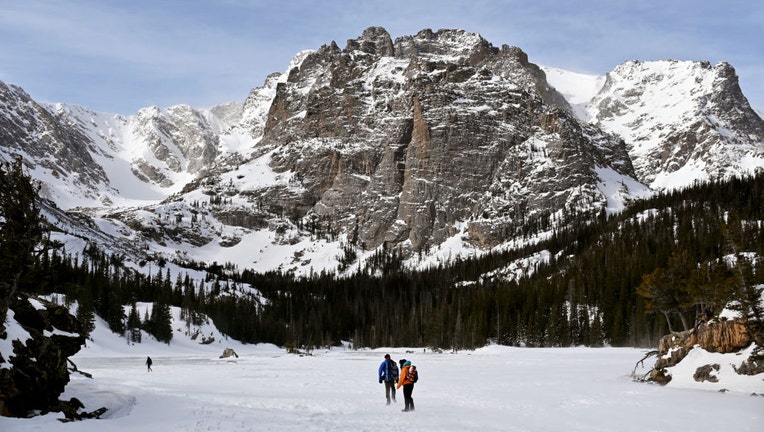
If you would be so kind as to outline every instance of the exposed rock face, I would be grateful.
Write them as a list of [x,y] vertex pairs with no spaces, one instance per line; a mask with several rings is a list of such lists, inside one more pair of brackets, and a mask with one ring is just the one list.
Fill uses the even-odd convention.
[[752,341],[744,320],[736,319],[732,320],[700,324],[697,328],[664,336],[659,343],[659,355],[665,355],[671,351],[682,350],[688,351],[697,344],[702,348],[710,352],[729,353],[747,347]]
[[83,128],[66,120],[63,112],[51,109],[36,102],[19,87],[6,85],[0,81],[0,111],[5,115],[0,115],[0,144],[6,153],[26,155],[25,160],[29,166],[39,165],[42,169],[49,170],[53,177],[69,182],[73,187],[82,189],[86,195],[97,196],[99,188],[108,189],[107,176],[102,166],[93,159],[90,152],[94,149]]
[[[663,369],[678,364],[696,345],[709,352],[731,353],[747,347],[752,343],[753,339],[746,325],[746,321],[742,319],[735,319],[726,321],[717,321],[699,324],[696,328],[682,332],[673,333],[665,336],[659,341],[658,359],[653,369],[652,378],[659,382],[666,382],[671,378],[663,376]],[[699,376],[703,375],[702,370]]]
[[290,73],[287,82],[278,85],[264,131],[262,145],[274,149],[271,165],[275,172],[299,172],[300,188],[291,190],[289,202],[278,201],[279,210],[287,204],[287,212],[301,217],[313,213],[322,223],[352,234],[366,250],[387,244],[408,244],[412,250],[423,250],[463,231],[476,246],[488,248],[504,241],[529,220],[545,217],[558,209],[603,208],[607,200],[597,187],[599,167],[627,178],[635,174],[622,142],[572,117],[563,98],[546,84],[543,73],[517,48],[496,49],[478,35],[457,30],[423,31],[414,36],[397,39],[390,50],[389,35],[380,28],[371,28],[341,51],[334,43],[306,56]]
[[62,405],[58,398],[69,381],[68,358],[78,352],[85,340],[81,334],[81,325],[64,307],[42,302],[20,294],[11,303],[9,314],[28,332],[30,338],[24,341],[13,340],[13,353],[0,360],[3,365],[0,369],[0,413],[5,416],[25,417],[35,410],[47,412]]
[[736,319],[729,321],[724,321],[717,323],[699,325],[696,332],[697,343],[703,348],[710,352],[729,353],[748,346],[753,340],[744,321]]
[[351,39],[347,41],[346,51],[355,50],[364,52],[370,54],[374,54],[382,56],[394,56],[394,47],[393,42],[388,32],[383,27],[370,27],[364,31],[360,38],[356,39]]
[[242,116],[241,106],[230,104],[203,111],[180,105],[164,109],[148,106],[132,117],[94,112],[86,108],[61,104],[54,105],[37,103],[18,87],[6,85],[0,81],[0,119],[1,156],[14,153],[24,155],[29,168],[36,171],[38,176],[55,178],[55,184],[45,184],[43,190],[45,196],[55,200],[62,208],[70,208],[61,201],[92,201],[106,205],[113,196],[130,195],[135,191],[118,189],[125,176],[135,176],[138,180],[164,188],[170,188],[180,181],[184,182],[215,164],[220,154],[220,134],[229,128],[227,121],[239,122]]
[[[196,174],[201,170],[211,166],[218,154],[218,142],[219,136],[208,126],[205,118],[198,112],[186,105],[178,105],[167,109],[163,111],[156,107],[146,108],[138,112],[137,121],[131,123],[134,134],[145,141],[152,156],[165,164],[167,169],[175,173],[184,172],[191,174]],[[154,182],[163,186],[170,186],[173,182],[160,171],[156,169],[154,164],[141,158],[135,158],[134,165],[138,175],[142,175]]]

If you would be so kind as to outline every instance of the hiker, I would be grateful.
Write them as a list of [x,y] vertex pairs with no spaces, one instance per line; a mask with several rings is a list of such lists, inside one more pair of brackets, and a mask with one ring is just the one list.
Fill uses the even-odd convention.
[[145,364],[147,365],[148,372],[150,372],[153,370],[151,369],[152,363],[153,363],[151,358],[147,356],[147,359]]
[[414,411],[414,402],[412,396],[414,385],[418,380],[418,373],[415,366],[412,365],[410,361],[405,361],[401,369],[398,383],[397,384],[397,388],[403,387],[405,407],[402,412]]
[[392,397],[392,402],[396,402],[396,390],[395,386],[398,380],[399,374],[399,370],[396,362],[392,360],[390,355],[386,354],[383,361],[380,365],[378,372],[379,383],[385,383],[385,393],[387,405],[391,405],[391,395]]

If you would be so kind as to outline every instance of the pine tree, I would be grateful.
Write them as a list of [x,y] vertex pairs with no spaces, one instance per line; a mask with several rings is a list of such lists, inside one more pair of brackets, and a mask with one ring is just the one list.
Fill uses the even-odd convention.
[[89,337],[91,332],[95,329],[95,315],[93,307],[92,298],[88,295],[84,295],[79,298],[78,305],[75,316],[82,325],[84,336]]
[[131,306],[130,312],[128,316],[127,323],[127,327],[128,339],[132,342],[141,343],[141,321],[137,310],[137,306],[134,301]]
[[24,172],[22,158],[18,157],[14,162],[0,162],[0,276],[0,326],[3,326],[9,304],[18,288],[20,279],[32,266],[36,259],[54,245],[49,239],[45,221],[41,215],[37,201],[40,185]]
[[[733,308],[738,310],[746,320],[746,325],[755,342],[759,347],[759,352],[761,352],[764,342],[764,303],[762,300],[764,297],[764,284],[757,284],[753,282],[755,275],[754,267],[750,260],[740,255],[738,258],[737,270],[738,268],[738,282],[734,294],[732,305]],[[760,354],[764,356],[764,351]]]
[[169,344],[173,336],[173,333],[171,323],[171,312],[169,306],[160,302],[153,302],[150,319],[150,333],[159,341]]

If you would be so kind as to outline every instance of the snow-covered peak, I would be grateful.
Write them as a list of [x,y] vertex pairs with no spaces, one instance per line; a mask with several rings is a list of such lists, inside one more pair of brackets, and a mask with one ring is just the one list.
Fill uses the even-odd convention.
[[[588,112],[591,118],[605,119],[624,116],[628,110],[634,111],[639,108],[638,113],[634,113],[626,124],[630,125],[637,121],[644,123],[644,119],[638,119],[645,111],[650,113],[650,120],[665,123],[673,122],[690,112],[694,112],[705,106],[708,97],[713,90],[717,68],[713,68],[707,63],[684,61],[662,61],[646,62],[630,61],[620,65],[608,74],[603,88],[589,105]],[[622,134],[626,136],[626,130],[621,130]]]
[[624,139],[639,179],[655,189],[673,189],[685,187],[694,182],[745,174],[764,167],[764,122],[751,108],[740,90],[734,68],[724,61],[712,66],[709,62],[666,60],[662,61],[628,61],[618,66],[604,77],[584,75],[545,67],[548,81],[566,97],[578,117]]
[[295,68],[299,68],[307,57],[316,52],[315,50],[304,50],[297,53],[292,59],[286,71],[288,75],[289,70],[290,71]]

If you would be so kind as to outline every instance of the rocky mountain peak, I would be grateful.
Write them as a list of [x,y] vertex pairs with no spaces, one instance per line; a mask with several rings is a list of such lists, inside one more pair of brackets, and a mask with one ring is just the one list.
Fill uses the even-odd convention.
[[622,137],[626,141],[639,179],[657,189],[688,185],[697,180],[734,175],[748,171],[751,165],[760,165],[764,158],[764,122],[751,108],[740,89],[735,71],[728,63],[722,63],[712,66],[707,62],[666,60],[646,62],[630,61],[620,65],[607,75],[604,85],[586,106],[588,118],[595,124]]
[[[153,157],[165,165],[164,169],[174,173],[184,173],[195,174],[205,167],[210,166],[218,154],[218,144],[219,136],[211,126],[206,118],[199,112],[186,105],[176,105],[163,110],[153,107],[142,109],[138,114],[132,129],[139,139],[144,140]],[[145,159],[139,158],[134,161],[143,175],[162,186],[167,187],[173,184],[172,176],[155,169],[156,165],[150,163]]]
[[466,60],[469,64],[474,65],[484,59],[490,54],[499,51],[478,34],[456,29],[442,29],[435,32],[429,29],[425,29],[413,36],[405,36],[395,39],[395,56],[403,58],[440,58],[444,61],[452,61],[456,59]]
[[[520,49],[496,49],[479,35],[459,30],[424,30],[416,35],[395,39],[395,57],[380,54],[375,44],[386,46],[387,32],[374,27],[347,44],[356,51],[325,48],[307,55],[289,74],[289,79],[277,85],[261,144],[272,150],[270,165],[276,173],[299,173],[300,187],[281,191],[282,197],[274,202],[272,194],[262,189],[246,191],[248,196],[258,196],[257,202],[272,202],[271,211],[286,212],[350,234],[351,240],[367,250],[383,245],[405,244],[413,250],[420,250],[462,233],[464,240],[486,248],[504,242],[527,218],[539,218],[560,206],[574,208],[583,202],[601,209],[607,201],[598,189],[597,167],[609,167],[616,176],[633,176],[627,155],[614,138],[581,124],[565,110],[566,102],[544,81],[544,74]],[[582,194],[581,183],[589,185]]]
[[[45,173],[90,197],[97,197],[100,189],[108,189],[108,178],[104,170],[93,158],[91,154],[95,149],[87,133],[87,127],[74,120],[69,114],[74,111],[87,116],[88,110],[78,107],[67,107],[62,105],[50,106],[35,102],[28,94],[18,87],[6,85],[0,81],[0,144],[5,155],[9,160],[14,155],[24,155],[26,164],[32,172]],[[72,197],[67,190],[58,191],[53,188],[47,188],[41,193],[47,197],[57,199]],[[62,189],[68,189],[65,185]]]
[[[65,105],[54,107],[36,103],[20,89],[0,83],[0,134],[3,156],[23,152],[62,208],[86,207],[132,243],[166,250],[167,238],[179,245],[205,246],[223,261],[230,260],[244,268],[259,260],[236,248],[248,238],[294,252],[291,268],[310,267],[310,245],[321,235],[343,252],[391,247],[424,254],[447,243],[472,250],[519,243],[541,230],[564,224],[571,214],[621,210],[631,199],[651,193],[640,181],[658,188],[744,172],[743,167],[764,167],[762,119],[749,108],[731,65],[673,61],[626,62],[592,85],[585,98],[568,99],[550,83],[550,77],[521,49],[504,44],[498,49],[478,34],[456,29],[426,30],[393,40],[384,28],[371,26],[341,49],[335,42],[296,54],[283,73],[269,75],[262,86],[251,90],[245,101],[202,110],[183,105],[166,108],[149,107],[132,116],[116,116]],[[181,253],[195,258],[191,247]]]
[[383,27],[368,27],[358,39],[348,39],[345,51],[351,51],[356,50],[375,55],[384,56],[393,56],[395,52],[392,40],[388,32]]

